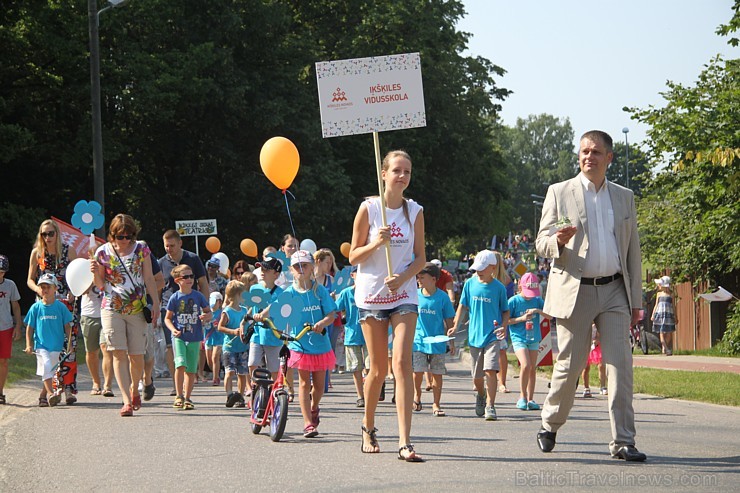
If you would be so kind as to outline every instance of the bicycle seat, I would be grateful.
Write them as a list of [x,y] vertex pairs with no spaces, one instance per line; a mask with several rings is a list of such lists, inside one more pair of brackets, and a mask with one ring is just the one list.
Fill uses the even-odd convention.
[[252,381],[258,385],[268,387],[274,384],[271,373],[267,370],[263,368],[256,368],[252,374]]
[[253,378],[252,381],[259,386],[268,387],[272,386],[275,382],[271,379],[261,378]]

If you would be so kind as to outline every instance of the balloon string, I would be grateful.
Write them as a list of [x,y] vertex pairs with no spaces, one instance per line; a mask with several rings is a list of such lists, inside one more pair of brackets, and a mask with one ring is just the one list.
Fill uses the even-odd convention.
[[[295,197],[291,192],[286,189],[282,190],[283,195],[284,195],[286,207],[293,236],[297,241],[297,237],[291,213],[288,199],[287,195],[290,194],[294,201]],[[309,311],[312,321],[312,325],[315,325],[316,321],[312,310]],[[308,293],[307,291],[303,293],[306,297],[306,301],[310,306],[310,298],[308,297]],[[303,269],[302,264],[299,263],[298,265],[301,271],[301,274],[303,274]],[[290,259],[288,258],[288,263],[290,263]]]

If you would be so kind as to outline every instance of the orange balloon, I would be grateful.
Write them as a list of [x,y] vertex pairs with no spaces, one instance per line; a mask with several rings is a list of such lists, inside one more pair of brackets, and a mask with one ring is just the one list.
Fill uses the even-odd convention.
[[221,246],[220,240],[217,237],[213,236],[207,239],[205,243],[206,248],[209,252],[213,254],[216,253],[220,250]]
[[347,242],[343,242],[340,247],[340,251],[345,257],[349,258],[350,251],[351,247],[351,244]]
[[274,137],[265,142],[260,153],[260,163],[264,174],[275,186],[281,190],[285,190],[290,187],[298,172],[300,159],[298,151],[296,147],[289,139],[282,137]]
[[242,240],[240,244],[240,248],[243,254],[250,257],[257,257],[258,253],[257,244],[251,239],[247,238]]

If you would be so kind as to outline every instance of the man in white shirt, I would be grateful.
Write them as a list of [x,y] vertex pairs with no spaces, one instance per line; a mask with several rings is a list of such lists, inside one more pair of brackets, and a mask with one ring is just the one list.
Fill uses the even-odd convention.
[[[610,422],[613,439],[608,446],[613,457],[629,461],[644,461],[647,457],[635,448],[632,358],[627,335],[630,323],[634,324],[638,319],[641,302],[641,257],[633,192],[606,180],[606,171],[613,158],[611,137],[603,131],[591,131],[581,136],[579,154],[580,174],[574,178],[551,186],[544,201],[541,222],[536,244],[538,255],[553,259],[548,283],[548,295],[545,300],[544,312],[557,318],[557,328],[560,353],[554,366],[550,392],[543,406],[541,428],[537,436],[538,445],[543,452],[549,452],[554,448],[558,429],[565,423],[573,404],[578,378],[587,361],[591,340],[591,324],[594,320],[600,333],[603,360],[607,366]],[[564,216],[570,220],[570,225],[562,225]]]

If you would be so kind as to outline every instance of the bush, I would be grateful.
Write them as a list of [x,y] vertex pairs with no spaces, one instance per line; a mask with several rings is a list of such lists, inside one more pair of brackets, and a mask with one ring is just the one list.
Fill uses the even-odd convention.
[[718,349],[722,354],[726,354],[734,356],[740,355],[740,303],[735,302],[729,311],[728,322],[728,327],[724,334],[722,339],[718,345]]

